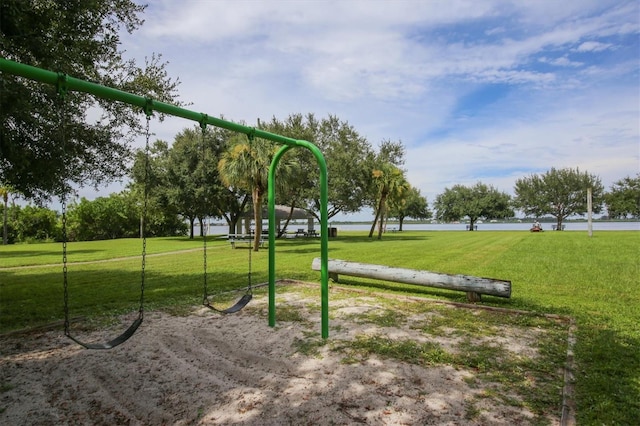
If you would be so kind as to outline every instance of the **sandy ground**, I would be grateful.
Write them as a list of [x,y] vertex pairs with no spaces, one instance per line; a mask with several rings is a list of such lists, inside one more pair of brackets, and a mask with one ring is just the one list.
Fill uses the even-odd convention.
[[[471,373],[447,366],[425,367],[374,357],[352,364],[343,363],[344,355],[321,345],[319,354],[305,355],[296,350],[296,345],[320,331],[319,313],[310,315],[311,328],[301,322],[284,322],[271,329],[267,324],[265,297],[256,297],[247,309],[226,317],[198,307],[191,316],[177,317],[158,312],[148,313],[142,326],[131,339],[115,349],[98,351],[85,350],[63,336],[60,330],[9,336],[0,339],[0,383],[4,388],[0,395],[0,425],[116,424],[135,425],[349,425],[353,424],[396,425],[529,424],[534,416],[525,408],[508,406],[487,398],[483,403],[481,416],[468,417],[467,402],[482,390],[468,386],[464,378]],[[344,316],[376,308],[374,300],[338,301],[332,304],[331,339],[349,339],[359,333],[379,332],[374,325],[349,323]],[[279,292],[278,309],[285,303],[302,306],[311,302],[293,292],[282,299]],[[109,335],[103,331],[90,334],[86,340],[105,341]],[[397,329],[394,333],[407,335],[413,331]],[[560,419],[550,418],[551,424],[557,424]],[[531,350],[521,345],[518,350]]]

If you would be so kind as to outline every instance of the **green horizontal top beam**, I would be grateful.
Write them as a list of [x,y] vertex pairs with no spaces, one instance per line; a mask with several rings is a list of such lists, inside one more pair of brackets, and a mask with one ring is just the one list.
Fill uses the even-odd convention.
[[173,105],[113,88],[71,77],[63,73],[58,73],[0,58],[0,71],[30,79],[36,81],[57,86],[60,91],[74,91],[88,93],[104,99],[118,101],[137,106],[143,109],[145,113],[150,114],[154,111],[165,114],[179,117],[197,122],[201,125],[207,124],[233,131],[269,140],[290,146],[305,146],[309,143],[251,127],[242,125],[186,109]]

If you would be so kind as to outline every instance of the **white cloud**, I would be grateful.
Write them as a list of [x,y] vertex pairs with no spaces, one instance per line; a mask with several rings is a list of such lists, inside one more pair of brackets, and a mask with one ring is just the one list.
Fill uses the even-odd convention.
[[[189,108],[253,125],[257,119],[284,118],[289,114],[312,112],[321,117],[331,113],[348,121],[375,146],[383,139],[402,140],[408,149],[407,169],[410,181],[433,201],[435,193],[456,183],[471,184],[479,180],[511,192],[514,180],[530,172],[544,172],[551,167],[580,167],[602,176],[604,181],[614,180],[638,170],[638,50],[607,63],[591,61],[590,57],[614,50],[621,56],[625,34],[639,34],[639,3],[600,0],[515,2],[493,1],[244,1],[153,0],[145,13],[146,22],[140,32],[126,38],[124,48],[138,58],[157,50],[170,62],[169,75],[181,77],[180,100],[193,103]],[[505,93],[459,110],[468,94],[488,90],[506,85]],[[152,127],[164,140],[193,123],[172,119]]]
[[[330,101],[345,102],[371,97],[379,99],[400,99],[425,95],[432,80],[454,77],[475,81],[546,84],[556,81],[561,84],[553,74],[536,72],[525,68],[533,56],[551,48],[580,43],[583,38],[596,36],[621,27],[620,7],[596,16],[588,15],[601,7],[599,2],[543,2],[506,4],[502,2],[441,1],[435,2],[394,1],[391,8],[388,2],[332,1],[296,2],[256,1],[185,1],[177,3],[165,0],[152,3],[142,33],[148,40],[169,49],[194,50],[193,56],[204,63],[213,59],[220,66],[210,69],[224,85],[226,79],[246,81],[270,73],[290,72],[303,83]],[[504,22],[498,28],[505,37],[492,41],[484,41],[469,34],[466,39],[449,42],[439,31],[464,33],[466,23],[488,23],[488,32],[496,34],[493,22]],[[560,58],[555,65],[575,66],[579,63]],[[516,24],[517,32],[505,26],[510,20]]]
[[576,51],[581,52],[597,52],[606,50],[611,48],[612,44],[608,43],[604,43],[593,41],[587,41],[580,44],[576,49]]
[[337,0],[308,2],[286,1],[219,0],[213,1],[184,0],[178,3],[172,0],[155,0],[147,10],[148,19],[143,30],[152,37],[171,37],[199,41],[215,41],[234,38],[251,39],[257,35],[296,34],[289,42],[295,43],[299,37],[305,38],[328,33],[340,28],[350,28],[360,31],[386,31],[395,27],[404,27],[418,24],[435,25],[467,21],[495,14],[496,5],[491,2],[478,3],[471,0],[445,0],[425,2],[416,2],[412,0],[396,0],[392,5],[386,1],[355,0],[346,2]]
[[558,58],[552,58],[542,57],[538,60],[543,63],[547,63],[555,66],[562,67],[581,67],[585,63],[576,61],[571,61],[566,55]]

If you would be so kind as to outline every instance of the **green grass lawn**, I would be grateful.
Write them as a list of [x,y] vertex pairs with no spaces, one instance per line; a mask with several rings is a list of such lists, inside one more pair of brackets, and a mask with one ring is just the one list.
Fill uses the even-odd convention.
[[[633,424],[640,416],[640,246],[640,232],[596,232],[590,239],[584,232],[551,232],[537,233],[502,231],[464,232],[417,231],[385,234],[381,241],[368,239],[365,232],[342,232],[328,244],[331,258],[442,272],[512,280],[512,299],[503,299],[484,296],[482,304],[572,316],[577,322],[576,383],[578,424]],[[88,262],[69,266],[69,291],[70,315],[99,320],[136,309],[139,295],[141,241],[136,239],[69,244],[68,262]],[[0,333],[63,319],[62,298],[61,248],[59,244],[0,246]],[[148,240],[145,294],[147,309],[185,310],[201,301],[203,269],[202,241],[183,238],[160,238]],[[248,252],[245,247],[232,250],[225,240],[211,239],[208,244],[208,286],[210,292],[247,286]],[[292,239],[277,241],[276,278],[319,282],[319,273],[311,270],[311,260],[319,255],[319,239]],[[340,283],[377,290],[416,294],[454,301],[465,301],[465,293],[431,289],[344,276]],[[253,283],[267,282],[267,249],[252,253]]]

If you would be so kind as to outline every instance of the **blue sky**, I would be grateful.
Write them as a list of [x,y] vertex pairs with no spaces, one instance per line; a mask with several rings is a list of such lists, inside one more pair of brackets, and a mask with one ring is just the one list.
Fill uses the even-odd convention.
[[[607,188],[617,179],[640,172],[640,4],[637,0],[439,1],[293,1],[153,0],[144,14],[145,24],[132,35],[123,36],[124,56],[142,61],[153,52],[161,53],[171,76],[180,78],[180,101],[191,103],[190,109],[254,125],[257,119],[286,118],[289,114],[313,112],[318,118],[334,114],[353,125],[375,148],[384,139],[401,140],[407,149],[405,169],[410,183],[432,202],[437,194],[456,184],[471,185],[480,180],[512,195],[515,179],[535,173],[544,173],[552,167],[577,167],[599,176]],[[194,124],[177,118],[153,125],[156,136],[171,142],[178,131]]]

